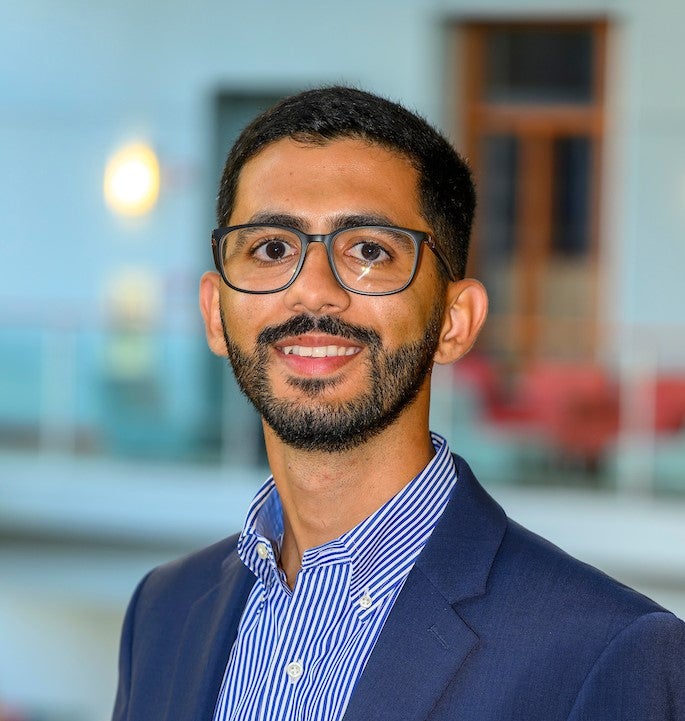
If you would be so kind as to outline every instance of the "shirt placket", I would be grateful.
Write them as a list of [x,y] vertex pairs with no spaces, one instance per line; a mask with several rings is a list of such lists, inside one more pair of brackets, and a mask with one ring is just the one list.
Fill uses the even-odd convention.
[[[317,660],[313,655],[315,640],[311,618],[316,615],[314,626],[318,629],[331,629],[336,622],[334,609],[338,609],[338,614],[348,612],[349,582],[351,571],[348,564],[338,564],[337,570],[331,566],[314,566],[301,570],[294,590],[287,603],[282,605],[282,618],[278,620],[279,634],[269,668],[267,682],[262,700],[259,717],[260,721],[271,721],[275,718],[292,721],[299,718],[297,711],[308,706],[306,696],[313,686],[312,674]],[[324,586],[326,590],[326,603],[322,604],[318,596]],[[337,583],[330,585],[330,574],[338,576]]]

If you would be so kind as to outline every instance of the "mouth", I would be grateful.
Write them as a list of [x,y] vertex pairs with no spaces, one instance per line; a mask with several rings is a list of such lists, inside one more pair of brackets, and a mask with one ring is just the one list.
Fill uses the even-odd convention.
[[336,374],[362,352],[363,346],[350,340],[339,337],[319,335],[303,335],[284,339],[274,344],[275,350],[285,362],[291,373],[310,377]]
[[338,357],[355,355],[361,351],[361,348],[353,346],[341,346],[328,344],[330,345],[313,346],[301,345],[293,345],[283,346],[279,349],[286,355],[293,355],[303,357],[323,358],[330,357]]

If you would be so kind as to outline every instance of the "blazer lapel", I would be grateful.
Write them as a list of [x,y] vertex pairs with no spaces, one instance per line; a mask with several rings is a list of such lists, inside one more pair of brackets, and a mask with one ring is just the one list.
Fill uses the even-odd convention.
[[489,572],[506,527],[506,517],[501,509],[480,486],[465,462],[456,457],[458,481],[450,501],[426,546],[419,557],[395,603],[348,705],[343,721],[422,721],[428,718],[431,709],[479,641],[477,631],[466,624],[457,612],[459,601],[485,594]]
[[167,721],[211,721],[231,648],[235,640],[240,619],[255,578],[241,562],[235,552],[224,564],[226,580],[215,587],[193,605],[185,623],[173,678],[172,692],[167,709]]
[[476,636],[453,610],[442,595],[416,567],[408,578],[386,623],[346,710],[343,721],[412,721],[425,718],[447,684],[456,673],[478,640]]

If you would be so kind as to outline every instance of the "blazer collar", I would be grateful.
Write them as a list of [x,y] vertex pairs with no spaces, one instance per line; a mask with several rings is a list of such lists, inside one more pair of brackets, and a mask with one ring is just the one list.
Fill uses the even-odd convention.
[[467,464],[456,456],[458,480],[449,503],[402,589],[389,616],[346,710],[343,721],[423,721],[479,640],[476,632],[458,615],[458,602],[485,594],[488,575],[506,528],[506,518],[502,510],[478,483]]
[[491,567],[505,532],[507,520],[504,511],[489,495],[479,483],[467,463],[461,457],[454,455],[458,479],[449,503],[416,564],[425,574],[450,604],[485,593],[487,581]]

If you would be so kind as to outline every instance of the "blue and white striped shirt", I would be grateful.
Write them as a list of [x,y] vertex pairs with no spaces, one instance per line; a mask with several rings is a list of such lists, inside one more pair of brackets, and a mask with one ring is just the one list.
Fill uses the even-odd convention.
[[230,654],[213,721],[339,721],[403,584],[446,505],[456,479],[456,471],[446,440],[435,434],[431,434],[436,453],[424,470],[397,494],[367,519],[335,540],[305,552],[294,589],[290,590],[277,563],[283,532],[283,518],[280,498],[271,477],[253,500],[237,550],[243,562],[257,577],[241,618],[237,637]]

